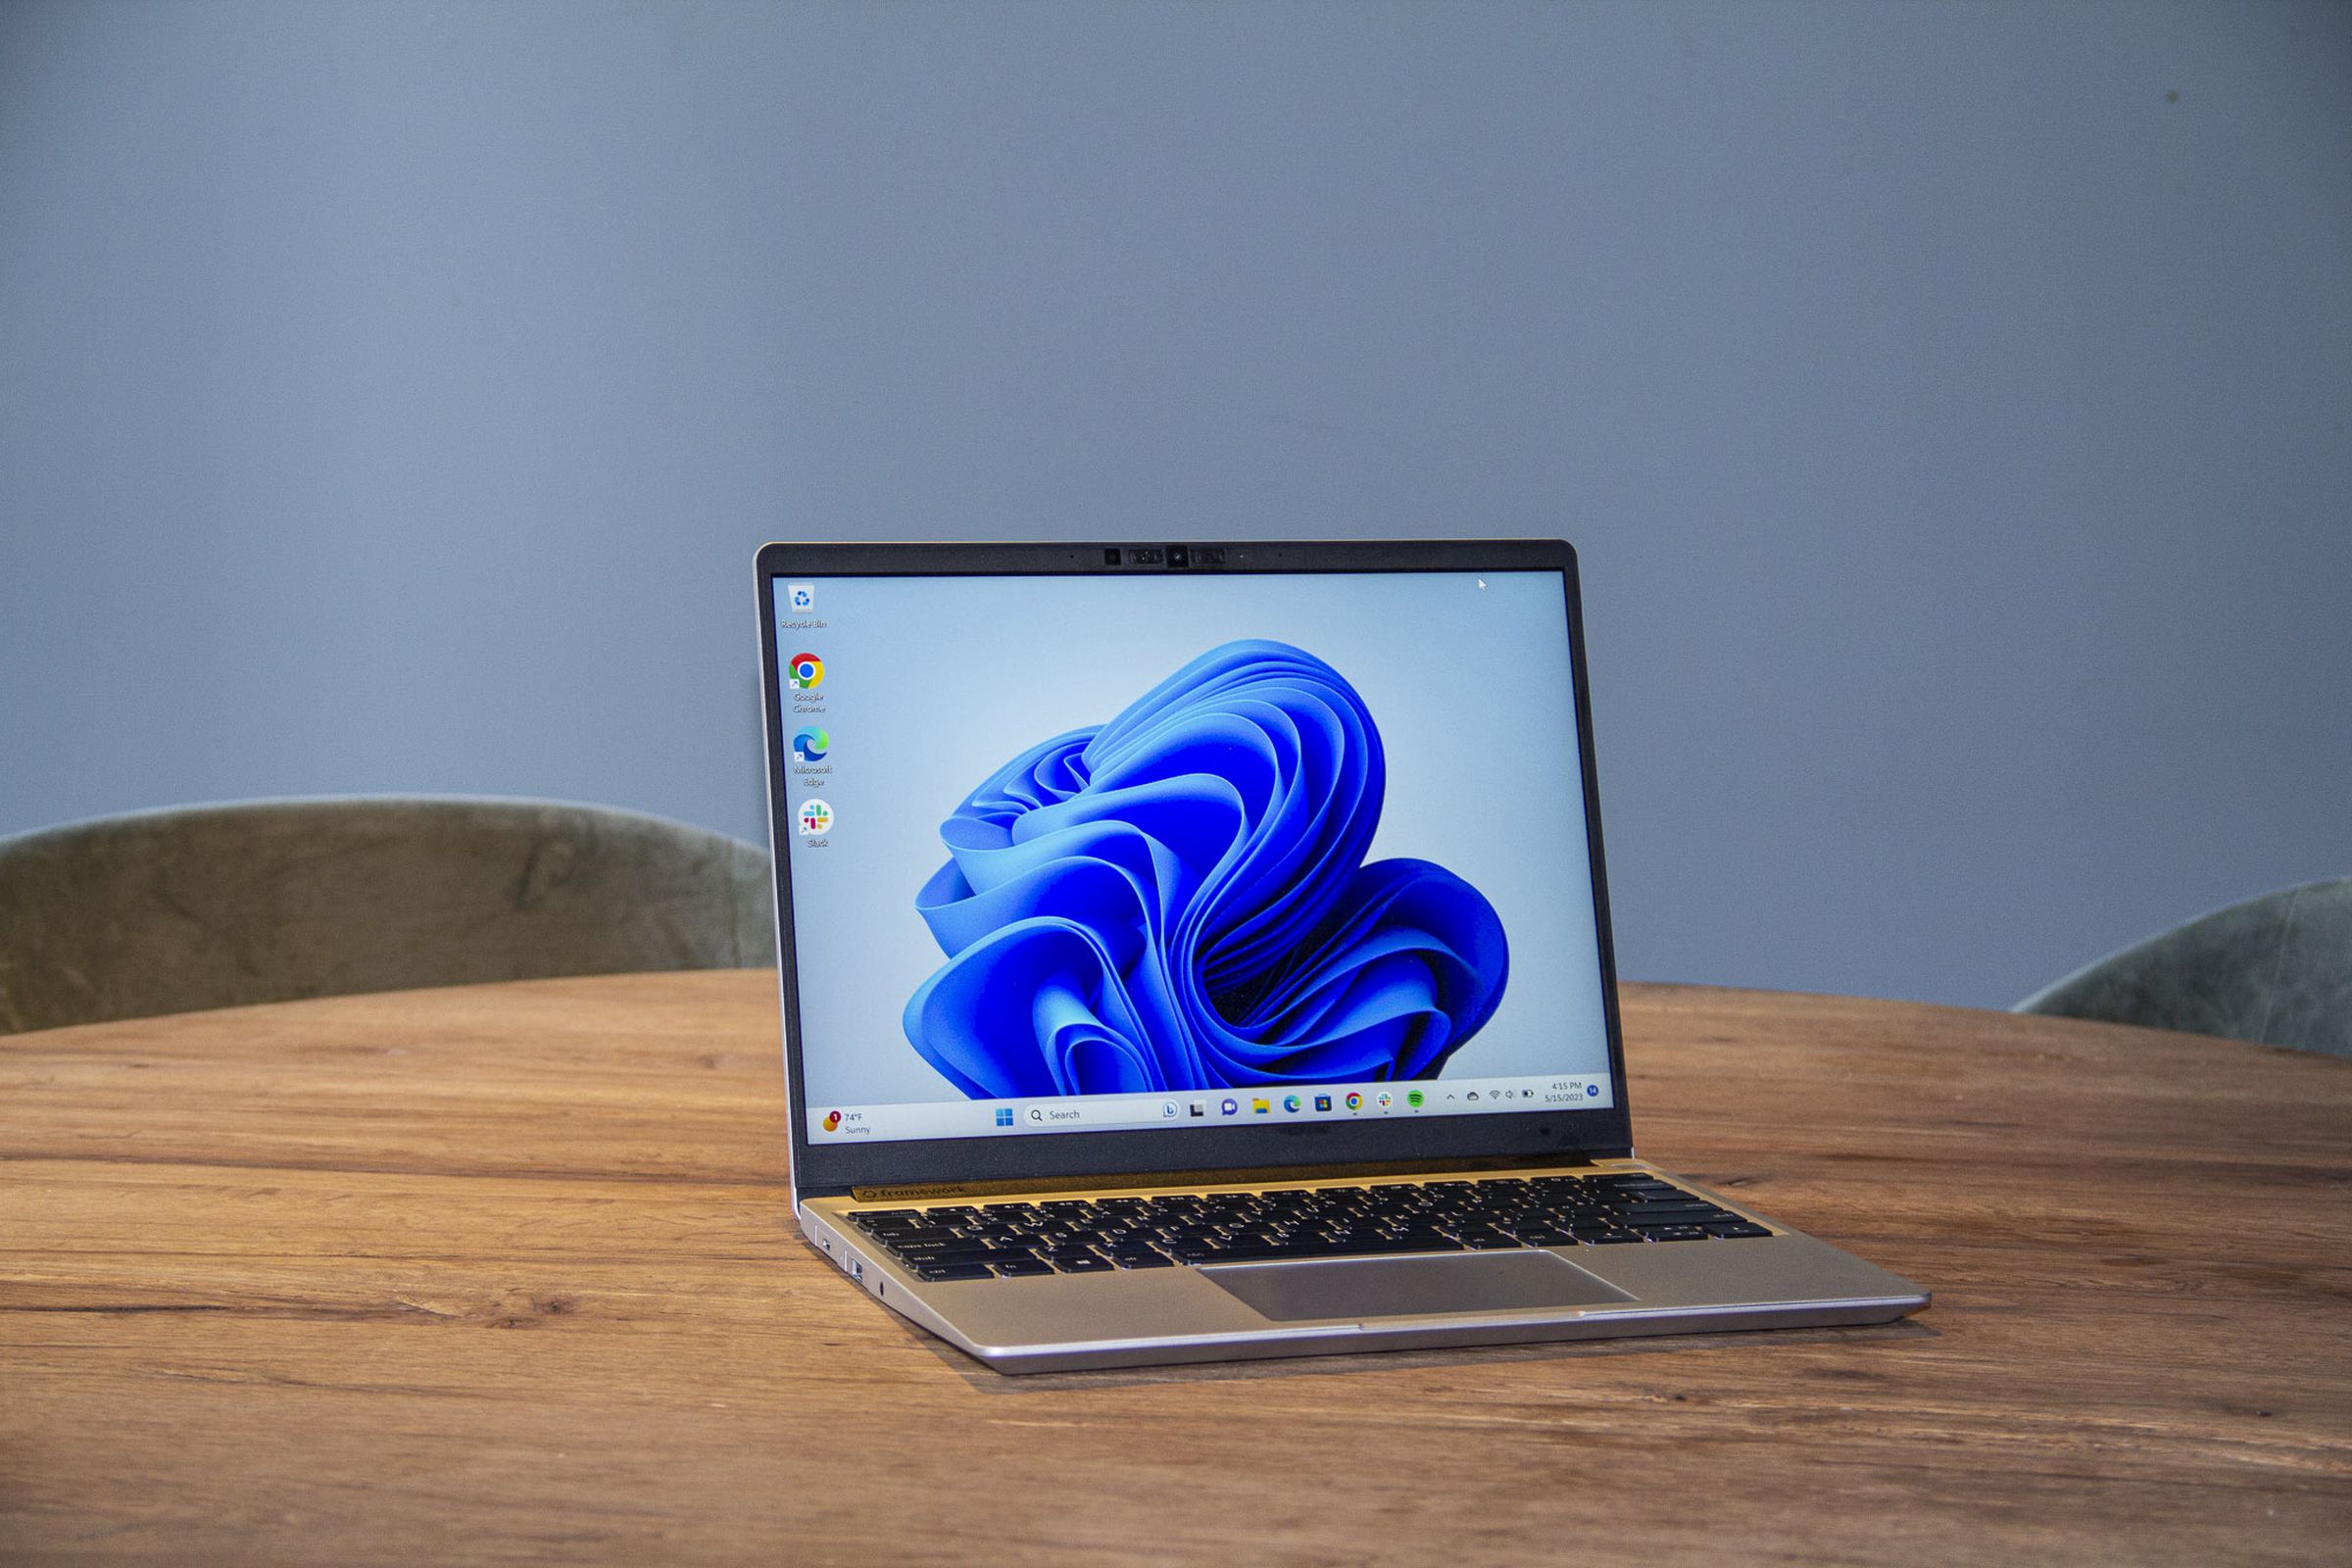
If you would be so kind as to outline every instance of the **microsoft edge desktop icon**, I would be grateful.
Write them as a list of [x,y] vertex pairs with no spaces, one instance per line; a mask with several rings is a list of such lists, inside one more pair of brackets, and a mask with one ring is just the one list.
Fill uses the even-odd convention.
[[826,757],[830,749],[829,733],[821,728],[804,728],[796,732],[791,743],[794,760],[800,762],[814,762]]

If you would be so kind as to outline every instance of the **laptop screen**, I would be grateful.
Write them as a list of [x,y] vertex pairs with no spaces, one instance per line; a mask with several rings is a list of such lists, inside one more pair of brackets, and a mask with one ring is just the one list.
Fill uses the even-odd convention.
[[784,745],[776,811],[788,863],[805,1129],[811,1146],[1430,1119],[1613,1104],[1563,580],[1557,571],[1165,572],[1023,576],[811,575],[774,580],[776,704]]

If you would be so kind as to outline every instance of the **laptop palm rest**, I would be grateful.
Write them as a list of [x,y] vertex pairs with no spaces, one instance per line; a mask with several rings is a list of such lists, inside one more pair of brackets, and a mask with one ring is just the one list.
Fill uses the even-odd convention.
[[1274,1320],[1332,1319],[1554,1308],[1624,1302],[1637,1298],[1551,1252],[1518,1250],[1427,1256],[1234,1264],[1202,1267],[1200,1273],[1261,1314]]

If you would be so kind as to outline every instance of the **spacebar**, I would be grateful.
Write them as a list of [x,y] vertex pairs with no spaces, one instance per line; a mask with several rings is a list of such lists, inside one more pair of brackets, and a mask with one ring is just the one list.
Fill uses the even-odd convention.
[[1385,1239],[1334,1241],[1317,1238],[1279,1243],[1240,1243],[1212,1250],[1202,1248],[1191,1248],[1175,1252],[1183,1261],[1195,1264],[1298,1260],[1420,1252],[1463,1250],[1462,1244],[1449,1237],[1435,1233]]

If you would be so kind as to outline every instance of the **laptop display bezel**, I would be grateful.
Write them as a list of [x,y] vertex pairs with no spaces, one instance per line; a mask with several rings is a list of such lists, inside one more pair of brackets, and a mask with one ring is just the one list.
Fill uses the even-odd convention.
[[[1048,1181],[1092,1177],[1507,1158],[1549,1164],[1629,1154],[1631,1140],[1575,551],[1562,540],[1297,542],[1120,539],[1058,543],[769,543],[758,553],[759,624],[783,1047],[796,1196],[826,1196],[855,1188]],[[1560,574],[1568,641],[1611,1090],[1608,1106],[1340,1121],[873,1142],[848,1146],[814,1143],[808,1136],[791,897],[791,806],[783,789],[785,739],[779,685],[775,589],[779,580],[849,576],[1137,575],[1172,570],[1201,574],[1551,571]],[[1187,564],[1169,565],[1170,549],[1182,550]]]

